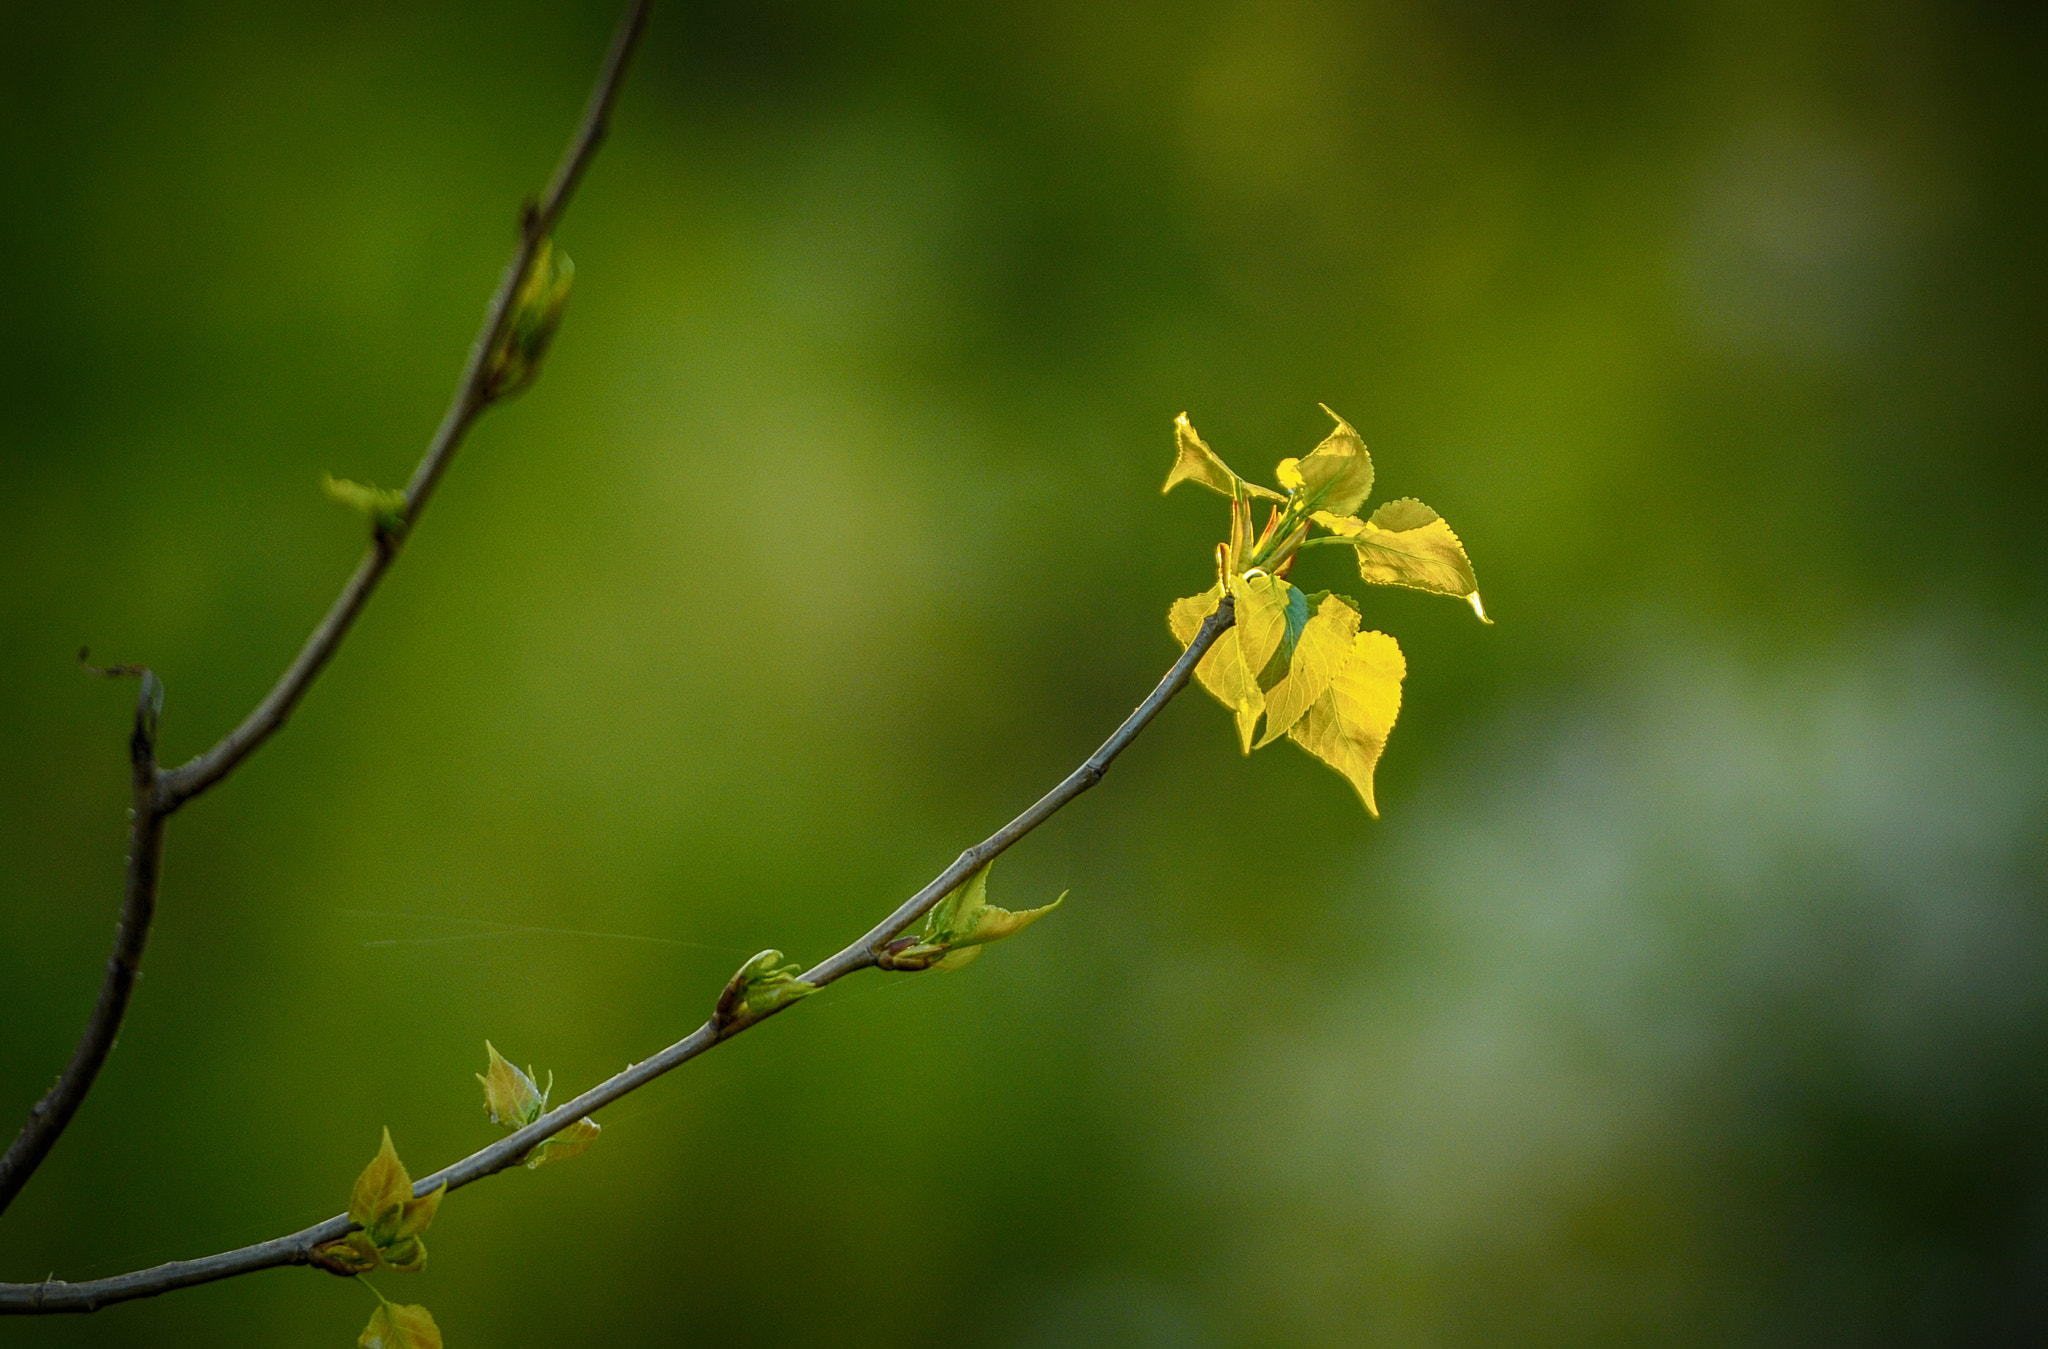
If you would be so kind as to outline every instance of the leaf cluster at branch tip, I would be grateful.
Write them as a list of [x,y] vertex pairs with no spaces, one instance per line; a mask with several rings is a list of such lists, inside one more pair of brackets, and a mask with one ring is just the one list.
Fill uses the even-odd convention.
[[[1366,520],[1355,515],[1370,494],[1375,472],[1366,446],[1351,425],[1325,407],[1337,426],[1308,456],[1280,460],[1275,472],[1284,494],[1241,479],[1201,440],[1184,413],[1176,420],[1176,460],[1163,490],[1189,480],[1231,498],[1230,535],[1218,551],[1219,581],[1208,592],[1176,601],[1168,611],[1169,628],[1186,647],[1228,591],[1236,618],[1195,667],[1197,681],[1232,712],[1245,754],[1285,735],[1347,778],[1375,816],[1374,771],[1399,712],[1406,661],[1392,636],[1363,630],[1355,602],[1327,591],[1307,597],[1286,579],[1302,547],[1326,543],[1352,547],[1364,581],[1460,597],[1487,623],[1473,568],[1460,539],[1433,509],[1409,497],[1384,503]],[[1253,499],[1275,501],[1262,531],[1253,529]],[[1309,538],[1312,526],[1328,531],[1325,537]]]

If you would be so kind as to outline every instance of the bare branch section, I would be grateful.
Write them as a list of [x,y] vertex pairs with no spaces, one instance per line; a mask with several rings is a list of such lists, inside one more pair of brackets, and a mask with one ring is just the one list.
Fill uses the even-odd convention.
[[512,322],[515,296],[605,134],[626,68],[645,26],[649,0],[631,0],[618,26],[578,127],[542,198],[522,211],[517,245],[489,305],[453,398],[406,490],[403,531],[378,526],[371,547],[288,669],[252,712],[216,745],[178,769],[160,771],[155,759],[155,709],[162,692],[153,675],[143,672],[145,714],[139,708],[135,741],[135,791],[125,897],[115,943],[98,999],[74,1055],[56,1084],[31,1110],[28,1120],[0,1160],[0,1212],[4,1212],[50,1151],[88,1093],[114,1044],[140,967],[158,895],[165,823],[179,807],[226,777],[282,726],[336,650],[399,553],[403,533],[416,523],[471,425],[492,401],[489,381],[492,358]]
[[[1226,596],[1158,685],[1093,755],[1032,806],[958,859],[872,929],[801,976],[817,987],[876,964],[878,953],[982,865],[993,859],[1100,781],[1111,764],[1188,682],[1196,664],[1234,620],[1233,601]],[[344,1216],[337,1216],[298,1232],[232,1251],[82,1283],[0,1284],[0,1314],[81,1312],[278,1266],[308,1264],[313,1247],[341,1238],[356,1227]],[[708,1021],[691,1034],[474,1154],[415,1182],[414,1196],[424,1196],[444,1184],[453,1190],[518,1164],[533,1147],[578,1119],[616,1101],[755,1024],[796,1004],[792,1002],[750,1020]]]

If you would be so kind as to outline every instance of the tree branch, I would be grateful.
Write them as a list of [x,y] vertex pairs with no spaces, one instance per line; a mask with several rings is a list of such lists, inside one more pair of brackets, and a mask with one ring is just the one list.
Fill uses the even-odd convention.
[[[125,897],[114,948],[98,999],[73,1057],[56,1084],[31,1110],[28,1120],[0,1160],[0,1214],[4,1212],[50,1151],[89,1091],[116,1038],[139,970],[158,894],[165,822],[179,807],[229,775],[282,726],[336,650],[400,551],[400,533],[378,527],[371,547],[286,672],[250,714],[209,750],[177,769],[160,772],[154,756],[156,706],[162,691],[153,674],[143,672],[145,715],[139,707],[135,740],[135,790]],[[406,531],[416,522],[472,424],[493,399],[488,383],[492,358],[513,318],[513,300],[543,241],[559,219],[606,130],[626,68],[644,29],[650,0],[629,0],[575,134],[539,203],[528,202],[521,215],[519,241],[494,293],[449,406],[408,486],[404,514]]]
[[154,739],[163,690],[153,672],[139,670],[141,684],[130,745],[133,788],[124,898],[114,945],[97,999],[73,1056],[55,1085],[31,1108],[29,1118],[0,1161],[0,1212],[45,1159],[91,1088],[114,1043],[141,966],[158,894],[165,816],[154,807],[158,778]]
[[[405,519],[408,532],[424,510],[467,432],[490,402],[486,386],[491,358],[512,319],[512,300],[542,241],[557,223],[587,165],[604,136],[625,70],[645,25],[649,0],[632,0],[616,30],[606,62],[586,106],[583,119],[539,204],[529,202],[522,212],[519,241],[495,291],[453,397],[406,490]],[[158,794],[166,814],[223,779],[284,724],[301,698],[339,646],[355,618],[397,556],[400,539],[382,532],[287,671],[244,721],[203,754],[160,777]]]
[[[878,953],[965,879],[1100,781],[1113,761],[1187,683],[1197,662],[1234,620],[1234,603],[1227,594],[1159,684],[1096,752],[1031,807],[972,848],[867,933],[803,974],[803,980],[819,987],[876,964]],[[82,1283],[0,1284],[0,1314],[91,1312],[108,1305],[279,1266],[309,1263],[312,1249],[356,1229],[346,1216],[337,1216],[298,1232],[232,1251]],[[614,1102],[750,1027],[797,1004],[794,1000],[753,1019],[723,1024],[710,1019],[689,1035],[483,1149],[414,1183],[416,1198],[445,1184],[453,1190],[518,1164],[533,1147],[576,1120]]]

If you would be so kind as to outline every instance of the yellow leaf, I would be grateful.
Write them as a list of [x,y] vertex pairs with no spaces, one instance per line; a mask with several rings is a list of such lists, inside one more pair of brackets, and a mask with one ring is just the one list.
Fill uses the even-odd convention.
[[1222,588],[1220,583],[1201,595],[1176,600],[1169,609],[1169,627],[1175,637],[1184,648],[1190,644],[1202,624],[1220,603]]
[[1267,704],[1257,679],[1285,638],[1289,598],[1295,589],[1285,581],[1261,572],[1231,579],[1231,588],[1235,601],[1235,624],[1218,642],[1218,646],[1235,637],[1235,664],[1218,672],[1218,679],[1229,691],[1228,697],[1204,681],[1234,712],[1243,752],[1250,753],[1257,723]]
[[1267,692],[1265,732],[1255,747],[1262,747],[1289,731],[1325,693],[1334,677],[1351,654],[1360,619],[1358,613],[1337,596],[1327,596],[1304,627],[1296,643],[1286,677]]
[[[1223,632],[1195,668],[1197,682],[1236,716],[1242,729],[1247,719],[1254,725],[1264,706],[1264,698],[1255,678],[1256,672],[1246,668],[1240,644],[1241,613],[1238,622]],[[1221,584],[1202,595],[1178,600],[1169,609],[1169,626],[1184,648],[1190,644],[1205,618],[1220,604]]]
[[550,1162],[570,1159],[586,1151],[597,1139],[602,1127],[588,1117],[583,1117],[554,1134],[531,1150],[525,1159],[525,1165],[530,1171]]
[[418,1305],[401,1305],[382,1302],[372,1315],[358,1342],[359,1349],[442,1349],[443,1342],[440,1331],[426,1307]]
[[487,1039],[488,1073],[476,1075],[484,1090],[484,1108],[492,1122],[510,1130],[515,1130],[531,1122],[546,1110],[546,1093],[537,1088],[530,1075],[505,1060]]
[[1356,634],[1348,657],[1332,679],[1328,687],[1288,733],[1290,738],[1345,776],[1357,790],[1370,814],[1378,815],[1373,788],[1373,772],[1398,715],[1405,662],[1395,639],[1374,630]]
[[1177,459],[1161,491],[1169,491],[1180,482],[1192,481],[1226,496],[1234,496],[1237,485],[1252,494],[1277,501],[1286,500],[1282,495],[1241,479],[1210,449],[1193,428],[1184,411],[1175,421]]
[[1282,487],[1291,492],[1300,489],[1304,484],[1304,480],[1299,470],[1299,458],[1290,457],[1279,461],[1276,467],[1275,477]]
[[396,1153],[387,1127],[383,1132],[381,1149],[359,1176],[353,1187],[349,1212],[350,1220],[372,1231],[372,1240],[378,1240],[379,1233],[375,1230],[381,1222],[395,1231],[396,1222],[406,1204],[413,1197],[410,1177]]
[[1371,458],[1358,432],[1325,405],[1323,410],[1337,423],[1336,429],[1307,456],[1295,462],[1294,475],[1299,481],[1298,494],[1307,507],[1345,516],[1356,510],[1370,493],[1374,474]]
[[[1195,675],[1201,686],[1233,713],[1245,753],[1250,751],[1252,733],[1265,706],[1265,698],[1256,678],[1286,633],[1286,596],[1294,589],[1288,583],[1262,574],[1232,579],[1231,588],[1236,601],[1234,623],[1217,640],[1196,667]],[[1203,622],[1220,602],[1221,585],[1201,595],[1177,600],[1169,611],[1169,626],[1184,647],[1190,643]]]
[[1362,577],[1371,583],[1406,587],[1465,599],[1483,622],[1489,622],[1479,601],[1475,572],[1460,540],[1438,513],[1417,500],[1406,498],[1383,503],[1369,520],[1315,518],[1355,545]]

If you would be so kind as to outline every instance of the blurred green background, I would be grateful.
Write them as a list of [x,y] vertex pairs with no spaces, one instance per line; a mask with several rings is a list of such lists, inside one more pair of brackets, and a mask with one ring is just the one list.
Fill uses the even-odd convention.
[[[2039,7],[1923,3],[862,4],[661,4],[607,144],[558,238],[580,267],[565,327],[538,387],[482,423],[368,616],[284,735],[175,823],[149,968],[101,1086],[0,1228],[0,1278],[92,1277],[277,1235],[336,1211],[385,1124],[418,1173],[490,1141],[475,1082],[486,1039],[577,1091],[694,1027],[732,967],[768,944],[812,960],[837,947],[1078,763],[1168,665],[1167,603],[1208,584],[1223,505],[1194,489],[1159,498],[1178,411],[1250,475],[1320,439],[1325,400],[1365,433],[1386,495],[1421,496],[1465,536],[1497,627],[1448,600],[1375,589],[1366,616],[1404,644],[1411,672],[1372,822],[1340,779],[1289,746],[1241,759],[1225,714],[1197,693],[1173,705],[1105,782],[996,869],[997,903],[1074,895],[1056,917],[957,976],[860,977],[616,1106],[587,1157],[463,1190],[441,1211],[428,1273],[380,1286],[432,1307],[452,1345],[1323,1346],[2029,1344],[2048,1338],[2048,575],[2042,564],[2048,30]],[[512,231],[571,128],[616,12],[606,3],[221,4],[6,6],[0,461],[0,1131],[10,1131],[69,1055],[105,961],[120,890],[129,686],[82,678],[76,648],[161,672],[167,761],[203,749],[276,677],[357,557],[361,525],[321,497],[320,474],[402,483],[442,407]],[[279,1270],[83,1317],[6,1326],[20,1345],[350,1344],[374,1303],[338,1279]],[[1321,551],[1297,578],[1342,589],[1347,563]]]

